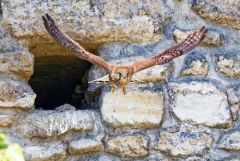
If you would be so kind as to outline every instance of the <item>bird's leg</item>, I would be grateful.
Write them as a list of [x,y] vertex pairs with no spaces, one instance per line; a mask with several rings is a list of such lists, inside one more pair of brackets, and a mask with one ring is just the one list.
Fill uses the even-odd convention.
[[127,93],[126,90],[126,88],[127,82],[123,81],[125,82],[120,82],[120,84],[119,84],[121,88],[124,95]]
[[126,92],[126,84],[122,84],[121,89],[122,87],[122,91],[125,96]]
[[113,82],[111,84],[111,90],[113,94],[115,91],[115,86]]

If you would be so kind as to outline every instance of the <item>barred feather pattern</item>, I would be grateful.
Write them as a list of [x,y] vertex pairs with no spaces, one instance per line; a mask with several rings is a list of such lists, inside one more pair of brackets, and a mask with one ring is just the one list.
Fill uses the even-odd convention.
[[110,69],[111,65],[103,59],[85,50],[85,49],[72,39],[59,28],[58,27],[55,23],[53,19],[47,14],[46,14],[42,17],[44,24],[44,25],[49,34],[59,43],[71,51],[78,57],[81,59],[86,60],[90,62],[98,65],[108,70]]
[[173,46],[166,50],[162,53],[158,55],[151,58],[155,60],[155,64],[164,64],[175,58],[184,54],[190,51],[196,47],[201,41],[204,37],[206,32],[207,32],[207,28],[204,26],[199,29],[199,30],[194,32],[191,34],[185,39]]
[[83,47],[81,50],[81,46],[80,46],[74,42],[71,38],[60,30],[57,26],[52,18],[47,14],[46,15],[42,17],[44,21],[44,25],[50,35],[59,43],[63,46],[64,46],[73,52],[75,52],[79,53],[78,55],[80,58],[85,60],[88,56],[88,54],[84,51]]

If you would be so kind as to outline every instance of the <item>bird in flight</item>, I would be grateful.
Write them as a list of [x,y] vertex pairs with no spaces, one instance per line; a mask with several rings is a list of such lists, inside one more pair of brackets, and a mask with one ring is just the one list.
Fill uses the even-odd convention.
[[133,74],[150,67],[167,63],[173,59],[182,55],[188,52],[196,47],[201,41],[204,37],[205,33],[207,32],[207,28],[204,26],[199,29],[200,30],[195,31],[186,38],[178,43],[167,49],[163,52],[155,56],[139,61],[137,61],[131,65],[125,66],[117,66],[109,63],[102,58],[91,53],[87,51],[59,28],[49,14],[44,14],[46,15],[42,16],[44,23],[44,25],[49,34],[59,43],[74,53],[79,58],[90,62],[99,66],[107,70],[108,71],[109,83],[111,86],[113,93],[116,86],[121,88],[124,94],[126,94],[126,86],[131,80]]

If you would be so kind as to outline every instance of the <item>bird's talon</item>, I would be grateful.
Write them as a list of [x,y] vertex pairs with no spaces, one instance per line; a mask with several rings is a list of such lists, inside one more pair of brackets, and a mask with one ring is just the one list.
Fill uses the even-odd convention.
[[122,91],[125,96],[126,92],[126,84],[122,85]]
[[112,94],[115,92],[115,88],[114,84],[111,84],[111,88]]

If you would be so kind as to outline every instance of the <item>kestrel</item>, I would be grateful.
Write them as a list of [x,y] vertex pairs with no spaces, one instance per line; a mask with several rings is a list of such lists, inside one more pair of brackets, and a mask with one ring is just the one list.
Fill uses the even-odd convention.
[[125,66],[117,66],[109,63],[102,58],[91,53],[85,50],[85,49],[72,39],[59,28],[51,17],[46,13],[43,17],[44,25],[49,34],[59,43],[74,53],[79,58],[90,62],[99,66],[107,70],[109,74],[109,82],[112,88],[112,92],[114,92],[115,86],[121,87],[124,94],[126,93],[126,86],[131,80],[133,74],[138,72],[142,70],[153,66],[167,63],[173,59],[182,55],[188,52],[196,47],[204,37],[205,33],[207,32],[207,28],[204,26],[199,29],[200,30],[195,31],[191,34],[185,39],[178,43],[167,49],[163,52],[155,56],[136,62],[131,65]]

